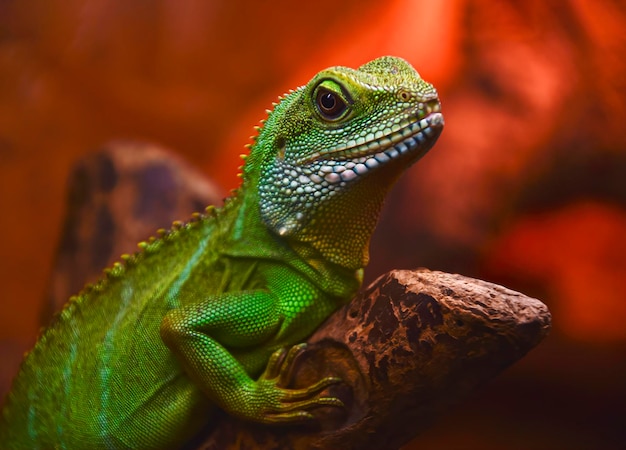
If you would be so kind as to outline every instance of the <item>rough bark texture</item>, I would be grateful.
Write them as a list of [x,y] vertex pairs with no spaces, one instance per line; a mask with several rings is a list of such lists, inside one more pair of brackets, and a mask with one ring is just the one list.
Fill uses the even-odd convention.
[[[189,443],[188,449],[396,449],[428,427],[439,412],[522,357],[546,336],[550,327],[550,313],[541,302],[497,285],[457,275],[420,269],[415,271],[393,271],[382,276],[360,295],[333,315],[309,340],[309,348],[295,363],[288,380],[282,380],[285,386],[304,387],[324,376],[339,376],[343,382],[328,389],[329,393],[343,399],[346,409],[321,408],[315,412],[318,422],[314,425],[294,427],[268,427],[242,422],[221,413],[207,434]],[[98,276],[102,267],[111,265],[121,253],[134,251],[136,243],[177,218],[182,220],[216,200],[215,190],[191,169],[160,150],[139,144],[117,143],[80,163],[74,173],[71,184],[66,222],[51,280],[48,306],[55,309],[82,285]]]
[[392,271],[380,277],[362,294],[332,316],[309,340],[310,347],[301,360],[296,361],[291,380],[285,380],[285,384],[296,387],[304,386],[324,375],[340,376],[345,383],[329,388],[329,392],[345,401],[346,411],[324,408],[317,411],[321,426],[317,429],[271,428],[248,424],[223,416],[210,437],[198,448],[209,449],[396,449],[428,427],[438,413],[522,357],[546,336],[550,328],[550,313],[543,303],[495,284],[458,275],[420,269],[413,271]]

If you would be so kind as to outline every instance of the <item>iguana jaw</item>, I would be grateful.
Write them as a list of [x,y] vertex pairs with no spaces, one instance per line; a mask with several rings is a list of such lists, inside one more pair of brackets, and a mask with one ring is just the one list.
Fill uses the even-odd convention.
[[328,183],[333,184],[352,181],[362,175],[389,162],[405,155],[422,156],[432,145],[442,130],[444,121],[438,102],[430,108],[431,112],[420,120],[416,117],[413,121],[406,119],[390,128],[388,134],[379,131],[375,134],[371,133],[364,138],[348,141],[345,146],[322,153],[315,153],[305,160],[297,163],[302,169],[305,174],[311,175],[316,174],[315,179],[322,178]]

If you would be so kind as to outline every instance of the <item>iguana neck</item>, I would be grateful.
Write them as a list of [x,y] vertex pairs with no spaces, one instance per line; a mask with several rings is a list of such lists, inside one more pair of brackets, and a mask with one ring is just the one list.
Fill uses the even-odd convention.
[[[363,265],[346,266],[331,255],[327,255],[319,246],[320,240],[307,240],[304,234],[297,239],[292,236],[282,236],[264,222],[260,212],[258,191],[256,181],[247,179],[227,203],[225,218],[219,220],[227,221],[222,225],[228,230],[224,238],[223,253],[231,256],[258,260],[269,259],[275,262],[280,261],[301,273],[312,281],[322,290],[335,297],[350,298],[358,289],[363,279]],[[368,243],[363,244],[366,252]],[[317,236],[314,232],[311,236]]]
[[[372,178],[372,183],[355,185],[354,189],[350,189],[340,193],[331,201],[322,201],[313,206],[295,204],[277,203],[281,209],[273,215],[263,214],[264,199],[262,194],[269,187],[264,184],[263,170],[255,155],[279,154],[279,148],[259,150],[258,146],[270,146],[272,141],[262,130],[252,149],[244,170],[243,183],[236,200],[240,210],[233,228],[233,237],[238,239],[253,232],[258,239],[257,244],[261,247],[276,245],[277,242],[287,246],[311,266],[316,267],[326,263],[346,269],[353,272],[362,269],[367,265],[369,254],[369,241],[375,227],[389,182],[383,179],[377,180]],[[292,178],[298,178],[298,168],[281,168]],[[354,210],[354,205],[359,205],[358,209]],[[280,215],[281,220],[273,220]],[[266,128],[271,124],[265,123]]]

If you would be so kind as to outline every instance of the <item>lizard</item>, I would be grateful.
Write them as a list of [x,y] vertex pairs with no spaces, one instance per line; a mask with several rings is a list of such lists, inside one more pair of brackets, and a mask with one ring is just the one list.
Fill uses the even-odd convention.
[[384,56],[355,69],[337,66],[322,70],[306,84],[281,96],[256,132],[241,170],[242,183],[220,207],[211,207],[139,244],[140,250],[105,270],[104,278],[72,297],[27,353],[4,404],[0,420],[0,443],[3,448],[173,448],[187,442],[208,425],[218,407],[240,419],[266,424],[294,424],[315,420],[312,411],[322,406],[343,407],[341,400],[323,393],[326,388],[341,381],[329,375],[305,388],[290,389],[279,382],[304,349],[304,340],[339,307],[351,299],[360,288],[369,256],[369,243],[387,192],[406,168],[422,157],[434,145],[444,126],[437,91],[402,58]]

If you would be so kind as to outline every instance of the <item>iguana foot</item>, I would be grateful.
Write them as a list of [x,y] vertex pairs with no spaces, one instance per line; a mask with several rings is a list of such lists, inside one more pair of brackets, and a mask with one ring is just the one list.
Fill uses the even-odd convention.
[[315,419],[309,410],[317,407],[326,406],[344,407],[344,403],[336,397],[323,397],[317,395],[328,386],[341,382],[341,378],[333,377],[325,377],[312,385],[305,388],[295,389],[280,388],[278,384],[287,384],[290,379],[295,360],[304,352],[307,346],[306,344],[299,344],[287,349],[283,348],[273,353],[269,360],[265,370],[256,383],[258,388],[266,399],[273,398],[263,410],[261,421],[270,424],[275,424],[301,422]]

